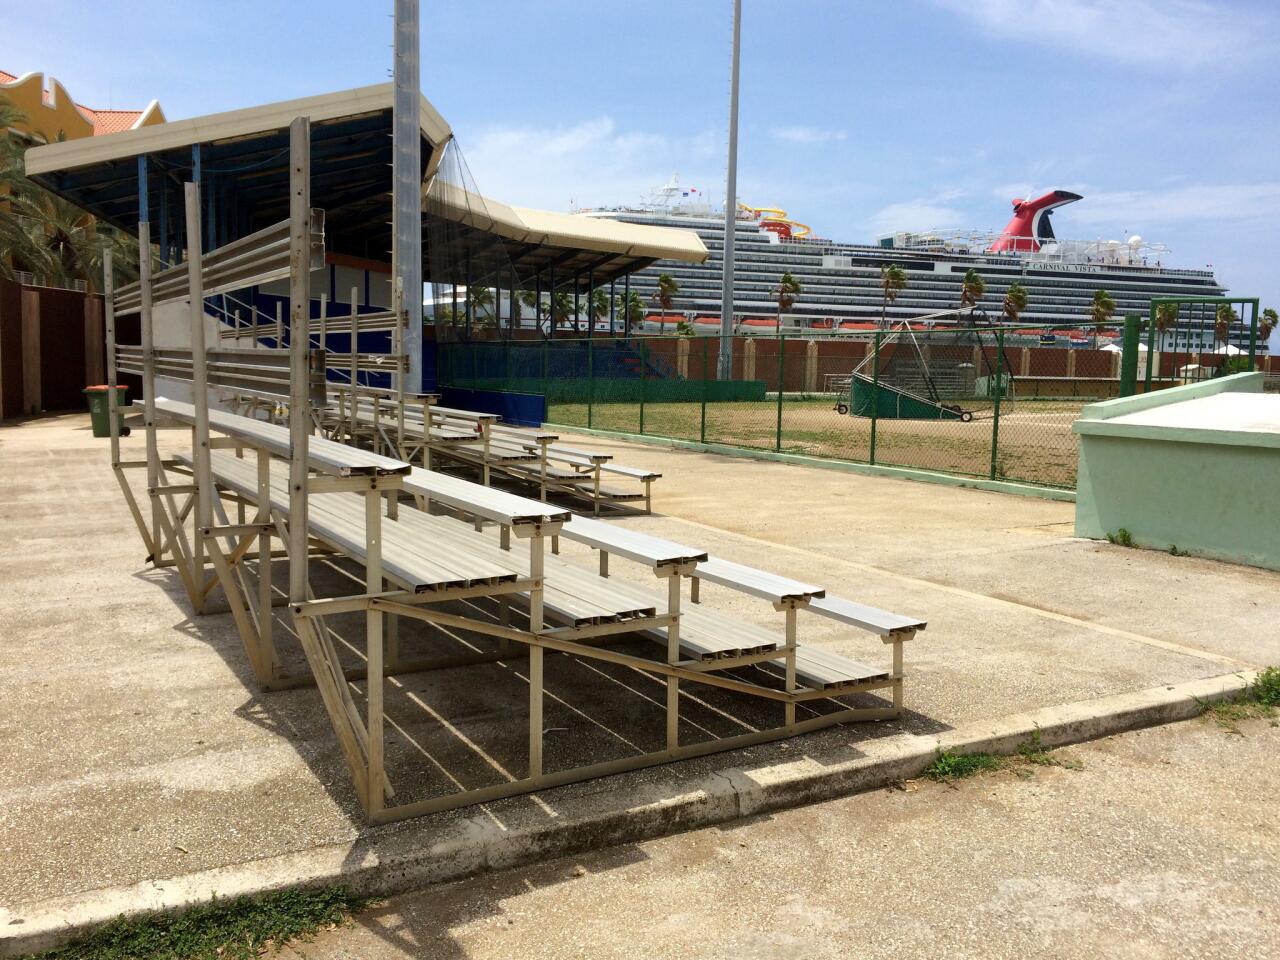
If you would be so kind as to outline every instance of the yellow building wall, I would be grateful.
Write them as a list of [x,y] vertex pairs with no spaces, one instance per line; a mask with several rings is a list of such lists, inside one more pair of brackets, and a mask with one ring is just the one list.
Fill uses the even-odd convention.
[[[47,103],[44,97],[45,79],[43,73],[29,73],[10,83],[0,83],[0,95],[11,101],[26,117],[26,122],[16,125],[17,129],[45,142],[55,142],[61,139],[75,139],[92,136],[94,132],[94,123],[81,112],[62,84],[54,78],[50,78],[51,95]],[[153,101],[144,112],[139,125],[146,126],[163,123],[165,119],[158,103]]]
[[44,77],[39,72],[22,76],[14,83],[0,85],[0,93],[12,102],[27,118],[27,123],[16,125],[21,130],[47,142],[53,142],[59,139],[76,139],[93,135],[93,124],[76,107],[73,100],[59,81],[52,79],[51,102],[44,103]]

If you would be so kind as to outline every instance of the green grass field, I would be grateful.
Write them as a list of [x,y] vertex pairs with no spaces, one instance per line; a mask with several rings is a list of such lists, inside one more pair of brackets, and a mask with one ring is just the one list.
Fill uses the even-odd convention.
[[[595,403],[589,413],[586,403],[552,405],[548,411],[548,422],[608,430],[848,460],[869,461],[871,452],[871,420],[837,414],[831,398],[783,399],[780,442],[777,398],[759,402],[707,403],[704,428],[701,403],[646,403],[642,412],[640,403]],[[1085,401],[1023,400],[1002,404],[995,461],[997,478],[1063,487],[1075,486],[1078,445],[1070,427]],[[966,404],[974,413],[974,421],[877,420],[875,463],[978,476],[990,475],[995,421],[990,401]]]

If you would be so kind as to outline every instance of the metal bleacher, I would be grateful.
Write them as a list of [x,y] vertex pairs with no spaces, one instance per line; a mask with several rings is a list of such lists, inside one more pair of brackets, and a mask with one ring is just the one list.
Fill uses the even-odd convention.
[[[191,403],[157,395],[149,269],[123,302],[141,309],[142,348],[119,354],[142,372],[146,460],[124,461],[112,395],[112,464],[153,563],[177,570],[194,611],[202,613],[216,588],[224,594],[258,686],[264,691],[315,686],[369,820],[385,822],[782,738],[837,724],[899,717],[903,709],[903,646],[925,623],[826,595],[827,589],[712,556],[706,551],[575,514],[545,501],[548,493],[590,486],[589,500],[599,509],[601,482],[610,458],[561,446],[552,434],[510,430],[486,415],[448,409],[399,391],[395,404],[351,390],[344,403],[327,403],[327,386],[308,375],[314,355],[310,336],[289,337],[289,350],[256,349],[252,378],[232,385],[243,396],[273,397],[273,412],[287,387],[287,424],[210,407],[210,378],[241,373],[237,361],[204,350],[203,256],[216,265],[227,259],[192,242],[186,283],[169,278],[165,296],[190,307],[191,350],[166,352],[165,377],[190,382]],[[526,715],[463,672],[439,674],[442,683],[468,689],[506,723],[527,726],[527,763],[521,773],[470,787],[452,779],[426,798],[405,799],[396,792],[387,764],[387,677],[517,660],[528,695]],[[665,687],[660,744],[635,735],[625,756],[549,767],[544,762],[547,654],[559,654],[583,664],[634,671]],[[299,117],[290,127],[291,188],[297,191],[288,226],[292,325],[307,325],[311,212],[306,202],[308,121]],[[781,705],[781,721],[745,727],[745,732],[690,739],[680,726],[694,689],[712,691],[746,705]],[[799,640],[799,616],[804,610],[878,636],[893,649],[889,666],[871,666]],[[542,496],[535,500],[433,469],[432,456],[533,482]],[[746,621],[701,603],[702,580],[762,603],[761,616]],[[561,536],[599,552],[596,570],[545,549]],[[150,524],[122,471],[145,466]],[[114,305],[107,264],[108,383],[115,384]],[[615,575],[610,558],[641,565],[658,582],[651,586]],[[186,184],[188,226],[199,237],[199,186]],[[178,425],[169,442],[190,446],[161,459],[157,431],[162,424]],[[466,635],[465,651],[444,653],[440,639]],[[281,651],[295,637],[306,669]],[[278,589],[273,574],[287,568],[287,590]],[[237,240],[236,257],[252,257],[252,246]],[[646,492],[656,475],[635,471]],[[608,680],[600,680],[598,697],[612,696]],[[890,699],[862,699],[887,690]],[[445,724],[431,735],[451,736]]]

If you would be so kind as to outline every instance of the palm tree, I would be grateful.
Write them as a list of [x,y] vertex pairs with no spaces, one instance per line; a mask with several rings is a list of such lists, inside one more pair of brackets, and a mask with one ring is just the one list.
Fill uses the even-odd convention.
[[985,282],[975,269],[971,268],[965,273],[962,280],[960,304],[961,308],[975,306],[985,294]]
[[786,270],[780,279],[778,285],[773,292],[778,305],[779,329],[781,328],[781,315],[792,307],[802,291],[801,285],[790,272]]
[[[1165,333],[1171,329],[1175,330],[1179,315],[1179,305],[1175,303],[1157,303],[1155,315],[1155,328],[1162,338]],[[1174,347],[1176,350],[1176,332]]]
[[1258,328],[1260,337],[1263,342],[1267,342],[1272,334],[1280,323],[1280,317],[1275,309],[1271,308],[1265,308],[1262,312],[1259,321]]
[[692,337],[696,334],[694,328],[687,317],[682,317],[677,321],[676,328],[676,335],[683,337]]
[[519,304],[534,311],[535,317],[535,325],[540,333],[542,331],[542,307],[546,297],[527,289],[520,289],[517,294],[517,300]]
[[887,324],[887,305],[894,302],[901,291],[906,288],[908,281],[907,273],[900,267],[895,265],[882,266],[881,276],[882,298],[882,314],[880,327],[885,328]]
[[572,317],[576,328],[577,320],[573,307],[572,297],[568,292],[562,291],[551,295],[550,306],[551,321],[553,329],[559,329]]
[[1090,309],[1091,320],[1094,324],[1094,345],[1096,349],[1099,334],[1103,332],[1105,326],[1114,314],[1116,307],[1114,300],[1106,290],[1098,289],[1093,296]]
[[1002,311],[1005,317],[1012,323],[1016,323],[1021,313],[1026,309],[1028,298],[1025,288],[1017,283],[1011,283],[1006,292],[1002,306]]
[[473,324],[478,327],[488,326],[494,321],[493,304],[493,293],[490,288],[481,286],[468,287],[466,298],[466,302],[470,309]]
[[607,291],[602,288],[595,288],[588,299],[587,309],[591,331],[594,334],[596,324],[609,316],[609,299]]
[[674,308],[674,298],[680,288],[678,282],[670,275],[666,273],[661,273],[658,278],[657,290],[655,296],[665,315]]
[[1221,343],[1225,345],[1229,342],[1230,327],[1238,322],[1239,318],[1232,306],[1225,303],[1219,305],[1216,310],[1214,331],[1215,337],[1215,343]]
[[643,301],[639,294],[634,291],[624,297],[620,295],[617,299],[617,309],[623,318],[625,332],[629,333],[632,329],[639,326],[644,320],[646,312]]

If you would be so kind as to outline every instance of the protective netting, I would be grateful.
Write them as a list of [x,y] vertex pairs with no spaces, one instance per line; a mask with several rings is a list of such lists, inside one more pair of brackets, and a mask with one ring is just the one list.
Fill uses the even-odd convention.
[[437,340],[468,339],[477,330],[493,329],[500,333],[518,325],[521,302],[518,292],[523,286],[511,259],[506,236],[511,233],[510,217],[502,205],[486,200],[478,190],[457,140],[451,138],[423,188],[424,282],[429,285],[427,320],[435,325]]

